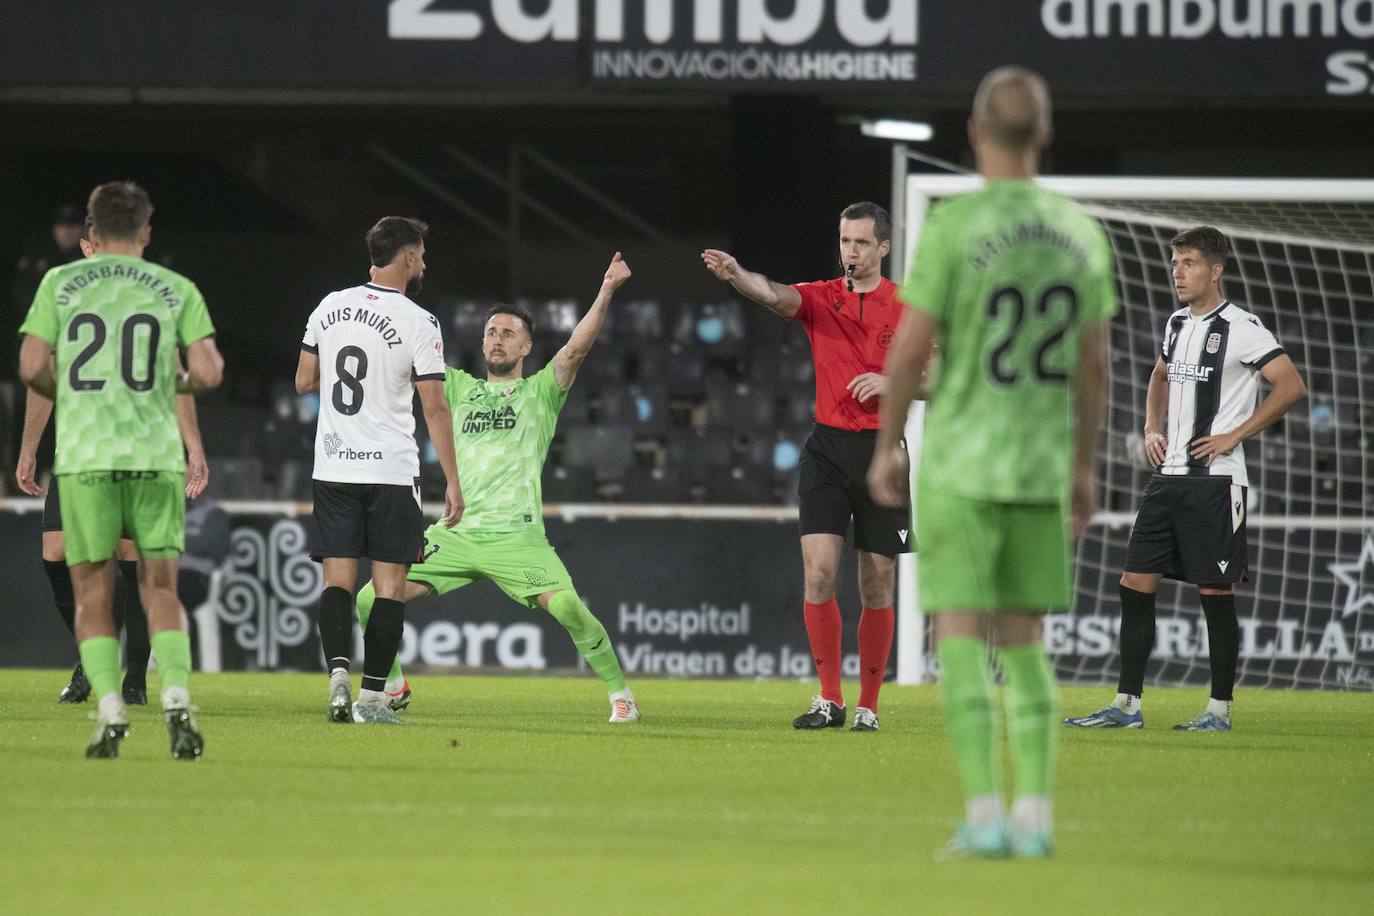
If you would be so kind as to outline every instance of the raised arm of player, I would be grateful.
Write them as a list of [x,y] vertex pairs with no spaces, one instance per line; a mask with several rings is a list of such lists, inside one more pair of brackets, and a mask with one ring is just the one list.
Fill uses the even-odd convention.
[[1148,385],[1144,434],[1144,443],[1147,457],[1152,467],[1157,468],[1162,465],[1167,454],[1167,436],[1164,425],[1167,418],[1168,398],[1168,388],[1167,365],[1161,357],[1157,362],[1151,374]]
[[213,337],[207,336],[194,341],[187,346],[186,355],[187,372],[182,376],[182,383],[176,388],[179,394],[197,394],[207,392],[216,388],[221,384],[223,378],[224,362]]
[[919,309],[908,309],[900,322],[894,340],[885,360],[884,373],[888,380],[888,393],[881,403],[880,426],[875,445],[874,454],[867,477],[871,495],[878,504],[894,508],[904,505],[908,494],[910,472],[907,457],[900,444],[910,403],[920,395],[927,366],[932,354],[937,322],[931,314]]
[[52,345],[45,340],[32,334],[26,334],[22,343],[20,353],[20,379],[27,387],[50,401],[55,400],[56,388],[55,366],[53,358],[54,350]]
[[591,307],[574,329],[568,341],[553,357],[552,363],[556,384],[563,390],[570,388],[582,364],[595,342],[604,323],[609,304],[615,293],[631,276],[631,270],[619,251],[613,257],[604,275],[600,289]]
[[1228,453],[1245,440],[1257,434],[1279,420],[1292,406],[1307,395],[1307,389],[1303,379],[1290,358],[1285,354],[1275,357],[1263,366],[1260,373],[1273,386],[1256,411],[1240,426],[1230,432],[1197,438],[1190,446],[1190,453],[1195,460],[1206,457],[1208,466],[1219,456]]
[[737,292],[769,309],[782,318],[791,319],[796,315],[802,304],[801,296],[794,288],[773,282],[763,275],[745,270],[731,254],[720,250],[708,249],[702,252],[701,256],[706,267],[717,279],[730,283]]
[[53,411],[54,402],[38,394],[32,390],[28,390],[27,394],[19,454],[16,469],[16,481],[20,490],[30,496],[42,496],[42,490],[38,485],[36,480],[37,448]]
[[1104,319],[1084,323],[1080,340],[1075,399],[1075,444],[1071,477],[1071,518],[1074,537],[1081,537],[1085,532],[1097,503],[1096,457],[1103,424],[1108,384],[1108,367],[1107,360],[1109,324]]
[[[442,521],[445,527],[451,528],[457,525],[464,511],[464,502],[459,481],[454,448],[451,411],[444,395],[444,382],[438,379],[417,381],[415,386],[420,398],[427,431],[446,479],[445,504],[445,514]],[[300,377],[298,373],[298,391]]]

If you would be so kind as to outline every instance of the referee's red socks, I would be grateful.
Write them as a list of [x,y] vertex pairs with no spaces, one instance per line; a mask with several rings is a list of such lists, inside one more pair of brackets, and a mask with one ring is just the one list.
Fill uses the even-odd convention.
[[858,628],[858,644],[860,659],[861,694],[859,706],[877,712],[879,694],[888,662],[894,630],[894,609],[891,605],[881,608],[863,608]]
[[833,599],[820,605],[804,601],[804,617],[812,654],[821,686],[821,694],[824,699],[842,706],[841,679],[842,658],[841,653],[842,620],[837,601]]

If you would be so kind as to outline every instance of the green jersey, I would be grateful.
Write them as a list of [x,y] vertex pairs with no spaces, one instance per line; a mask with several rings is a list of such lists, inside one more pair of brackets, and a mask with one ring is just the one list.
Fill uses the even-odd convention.
[[54,474],[112,470],[184,471],[184,454],[175,411],[178,348],[215,334],[204,300],[195,284],[171,270],[139,258],[120,255],[99,255],[51,269],[43,278],[20,332],[40,338],[54,346],[56,359],[56,444]]
[[937,319],[939,356],[926,417],[919,476],[926,486],[973,499],[1013,503],[1059,503],[1067,500],[1074,435],[1075,384],[1082,327],[1088,322],[1110,318],[1117,310],[1111,251],[1103,229],[1072,200],[1027,181],[994,181],[979,190],[950,198],[932,210],[923,228],[916,257],[900,298]]
[[456,463],[466,506],[458,530],[491,533],[543,530],[541,476],[546,455],[568,392],[557,385],[551,364],[526,379],[490,382],[447,367],[444,392],[452,412]]

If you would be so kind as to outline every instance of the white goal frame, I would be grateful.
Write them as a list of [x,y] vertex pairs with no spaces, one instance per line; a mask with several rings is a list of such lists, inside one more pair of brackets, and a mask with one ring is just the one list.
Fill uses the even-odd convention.
[[[1374,179],[1278,179],[1189,177],[1041,176],[1037,184],[1075,199],[1104,200],[1319,202],[1374,203]],[[889,276],[900,284],[915,252],[925,219],[933,200],[981,188],[984,178],[971,174],[911,174],[907,146],[899,144],[892,149],[892,210],[895,245],[889,265]],[[897,599],[897,684],[932,683],[924,617],[920,610],[917,578],[918,556],[911,554],[899,557]],[[915,477],[919,459],[925,404],[916,402],[909,413],[905,430],[912,462],[912,504],[915,508]],[[1358,530],[1369,527],[1370,519],[1320,519],[1312,519],[1313,527],[1341,530]],[[1134,523],[1134,513],[1099,513],[1094,516],[1093,524],[1118,527]],[[1248,520],[1252,528],[1283,526],[1298,521],[1289,517],[1256,515]],[[1298,240],[1289,234],[1247,231],[1248,237],[1283,242]],[[1143,214],[1132,218],[1148,224],[1153,218]],[[1158,224],[1173,224],[1160,217]]]

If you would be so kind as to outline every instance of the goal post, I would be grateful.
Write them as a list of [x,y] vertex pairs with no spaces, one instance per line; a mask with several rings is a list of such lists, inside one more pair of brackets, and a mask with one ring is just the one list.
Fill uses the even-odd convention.
[[[1136,507],[1149,473],[1140,444],[1145,392],[1165,320],[1177,306],[1168,274],[1169,240],[1180,229],[1207,223],[1226,233],[1233,251],[1223,278],[1223,293],[1261,318],[1293,358],[1309,384],[1309,397],[1278,424],[1248,442],[1251,582],[1237,589],[1242,641],[1237,683],[1246,686],[1374,689],[1374,457],[1374,180],[1042,177],[1041,185],[1078,200],[1103,225],[1114,251],[1121,309],[1113,323],[1107,429],[1099,472],[1101,506],[1076,550],[1076,593],[1073,613],[1047,617],[1046,642],[1062,681],[1082,683],[1111,682],[1120,667],[1116,647],[1119,612],[1116,588]],[[1195,589],[1166,581],[1158,596],[1159,629],[1147,676],[1153,684],[1205,683],[1208,678],[1207,639]],[[928,210],[941,199],[982,186],[978,175],[907,175],[905,154],[894,157],[894,209],[901,208],[891,275],[900,278],[913,257]],[[927,624],[919,612],[915,588],[919,554],[898,569],[898,682],[929,682],[934,672]],[[913,455],[920,454],[920,413],[915,411],[906,431]]]

